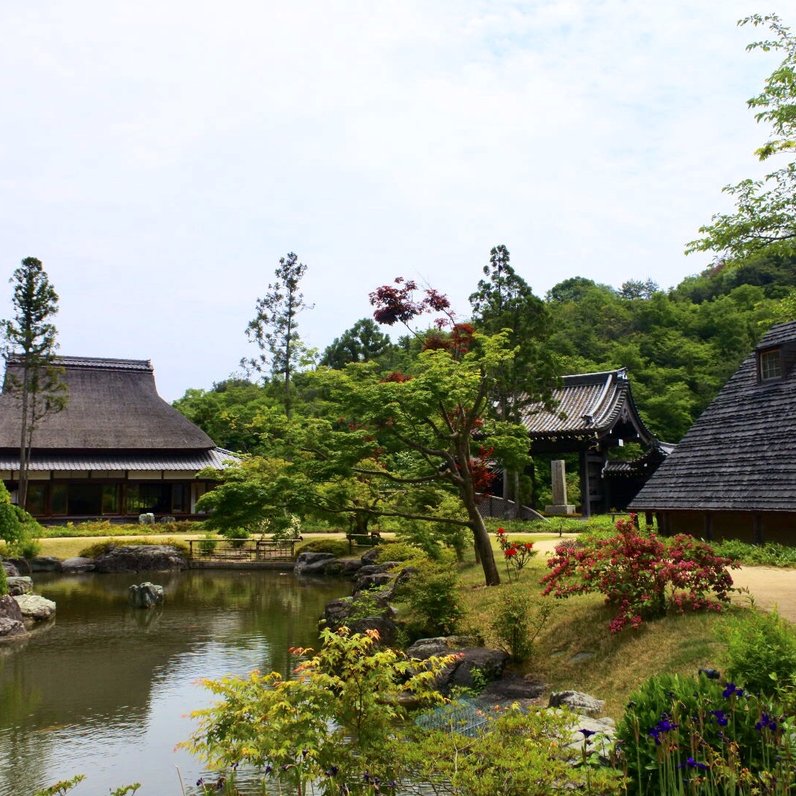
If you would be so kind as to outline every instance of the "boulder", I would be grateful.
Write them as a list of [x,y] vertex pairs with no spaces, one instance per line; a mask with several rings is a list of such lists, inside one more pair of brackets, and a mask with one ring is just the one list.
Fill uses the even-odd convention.
[[375,563],[378,557],[379,553],[378,547],[373,547],[363,554],[360,559],[363,565],[369,565]]
[[362,591],[378,588],[390,584],[394,577],[386,572],[384,573],[378,573],[364,576],[360,575],[357,576],[353,592],[355,595]]
[[126,546],[113,547],[107,552],[97,557],[94,562],[96,571],[104,573],[175,570],[187,569],[186,557],[171,545],[131,545]]
[[337,558],[332,553],[314,552],[303,552],[297,557],[294,572],[303,575],[325,573],[327,566]]
[[477,697],[477,703],[487,709],[496,706],[506,706],[515,703],[526,704],[535,703],[544,692],[546,686],[541,682],[527,675],[508,674],[488,684]]
[[605,705],[604,701],[595,698],[587,694],[576,691],[551,692],[548,704],[548,707],[566,707],[574,712],[588,716],[597,717],[601,715]]
[[454,635],[445,637],[422,638],[415,641],[406,651],[408,657],[423,660],[434,655],[446,655],[456,651],[479,646],[479,639],[473,636]]
[[64,560],[62,563],[62,570],[64,573],[73,574],[88,572],[95,570],[95,563],[94,559],[83,557],[73,557]]
[[15,598],[8,595],[0,597],[0,640],[23,636],[27,634],[20,608]]
[[398,628],[394,621],[388,617],[380,616],[373,616],[352,621],[348,626],[352,633],[364,633],[370,630],[378,631],[380,643],[387,646],[393,646],[396,642],[398,635]]
[[480,682],[497,680],[501,677],[509,657],[507,653],[501,650],[480,647],[466,649],[457,653],[458,658],[451,673],[447,679],[447,686],[472,687],[477,684],[473,677],[474,669],[479,671],[478,679]]
[[323,619],[327,627],[334,629],[345,624],[353,609],[353,597],[344,597],[330,602],[325,606]]
[[130,604],[135,608],[149,609],[164,602],[164,590],[162,586],[153,584],[149,582],[144,582],[138,585],[131,585],[128,590],[128,596]]
[[37,556],[26,560],[27,560],[30,573],[31,572],[61,572],[61,562],[58,558],[50,556]]
[[0,561],[0,565],[4,568],[7,576],[10,577],[14,577],[19,576],[20,573],[16,566],[10,561]]
[[382,564],[363,564],[359,569],[359,576],[367,576],[375,574],[379,574],[387,572],[391,569],[396,566],[398,562],[386,562]]
[[56,609],[56,603],[39,595],[31,594],[25,594],[11,598],[17,602],[22,615],[23,619],[30,622],[37,622],[49,620],[54,616]]
[[362,566],[361,561],[357,559],[338,559],[339,565],[340,563],[339,575],[346,577],[353,577],[358,573]]
[[31,578],[27,576],[19,576],[15,577],[7,577],[9,595],[16,596],[32,593],[33,589],[33,582]]

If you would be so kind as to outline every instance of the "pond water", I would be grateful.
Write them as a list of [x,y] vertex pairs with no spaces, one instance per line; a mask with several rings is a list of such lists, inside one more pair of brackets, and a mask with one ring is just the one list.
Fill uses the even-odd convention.
[[[0,645],[0,796],[31,796],[37,789],[82,772],[87,779],[71,792],[75,796],[106,796],[110,789],[136,782],[143,784],[137,796],[181,794],[180,775],[188,789],[203,774],[200,762],[185,751],[174,751],[175,744],[188,737],[195,725],[186,714],[213,701],[198,679],[246,673],[255,668],[288,674],[296,664],[288,649],[317,644],[317,622],[327,602],[350,591],[350,583],[334,580],[309,580],[274,571],[196,571],[192,572],[58,577],[38,575],[35,591],[57,602],[57,621],[22,643]],[[165,586],[165,605],[147,612],[127,607],[128,586],[148,579]]]

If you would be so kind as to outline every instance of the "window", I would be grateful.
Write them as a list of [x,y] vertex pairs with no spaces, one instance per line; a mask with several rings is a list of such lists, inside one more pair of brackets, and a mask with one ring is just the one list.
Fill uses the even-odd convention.
[[759,352],[759,369],[760,381],[768,381],[782,378],[783,373],[782,368],[782,361],[780,348]]

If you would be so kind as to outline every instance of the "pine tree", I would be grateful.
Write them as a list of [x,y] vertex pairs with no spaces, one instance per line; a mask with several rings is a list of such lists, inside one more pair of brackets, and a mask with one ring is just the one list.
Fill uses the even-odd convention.
[[55,364],[56,338],[57,330],[51,320],[58,310],[58,296],[51,284],[41,262],[37,258],[29,257],[22,260],[21,265],[15,270],[10,282],[14,286],[12,302],[15,310],[14,317],[1,323],[9,354],[19,365],[20,375],[7,375],[3,390],[16,396],[20,409],[20,454],[18,503],[24,508],[27,499],[30,455],[35,430],[46,415],[63,410],[67,397],[61,369]]

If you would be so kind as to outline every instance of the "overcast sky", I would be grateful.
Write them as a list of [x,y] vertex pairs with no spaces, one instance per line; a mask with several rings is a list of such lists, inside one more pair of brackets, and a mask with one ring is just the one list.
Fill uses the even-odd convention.
[[62,301],[57,321],[61,354],[152,359],[161,394],[169,400],[227,377],[250,351],[243,332],[281,257],[293,250],[308,267],[303,292],[314,308],[300,316],[304,341],[320,349],[370,311],[367,292],[399,275],[423,280],[451,296],[462,314],[494,244],[508,245],[514,266],[540,296],[559,281],[577,274],[615,286],[630,278],[653,279],[666,288],[709,265],[709,256],[683,256],[683,247],[714,212],[730,208],[721,186],[761,172],[752,152],[767,136],[745,105],[779,59],[744,47],[761,32],[735,26],[739,17],[771,10],[736,0],[516,0],[281,1],[113,0],[0,1],[0,318],[11,314],[9,276],[25,255],[41,258]]

